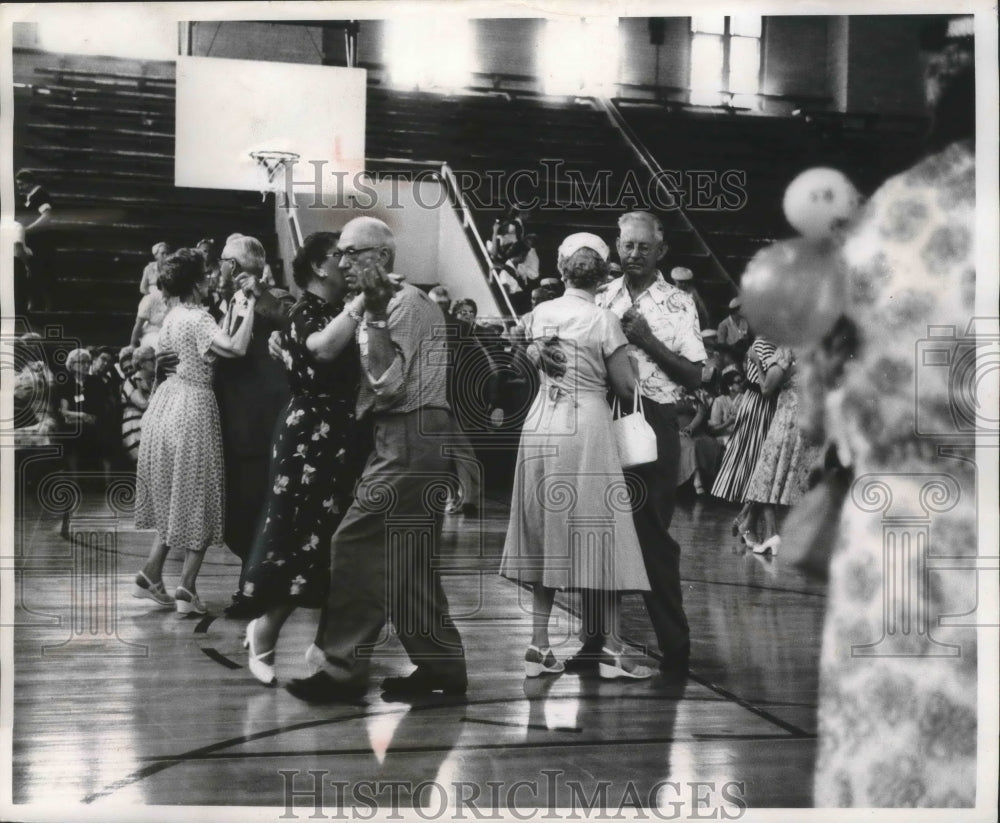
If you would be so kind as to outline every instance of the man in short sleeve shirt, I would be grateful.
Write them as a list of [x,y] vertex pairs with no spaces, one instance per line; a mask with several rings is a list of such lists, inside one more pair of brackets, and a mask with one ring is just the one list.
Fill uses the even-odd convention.
[[[689,628],[683,609],[680,579],[680,547],[668,532],[674,508],[680,446],[675,404],[684,388],[698,388],[706,355],[702,342],[697,310],[692,297],[666,281],[657,267],[667,250],[660,221],[647,212],[630,212],[619,218],[618,252],[624,275],[613,281],[597,299],[598,305],[611,310],[621,321],[634,353],[646,417],[657,434],[658,456],[656,462],[631,469],[645,484],[645,498],[633,512],[651,589],[644,597],[662,654],[661,670],[670,675],[686,675],[690,653]],[[598,639],[590,637],[578,658],[586,665]]]
[[313,646],[307,650],[307,659],[319,670],[309,678],[292,680],[286,687],[292,695],[310,702],[353,702],[368,689],[371,656],[388,617],[392,620],[401,643],[416,668],[409,676],[384,678],[382,688],[387,696],[404,697],[434,693],[463,694],[467,687],[466,663],[461,637],[449,614],[449,607],[437,567],[443,513],[433,505],[435,489],[447,488],[452,473],[447,447],[453,444],[456,427],[447,399],[447,344],[443,313],[433,300],[413,285],[391,283],[396,244],[388,225],[372,217],[358,217],[346,224],[339,240],[340,269],[349,289],[361,289],[365,295],[365,314],[353,316],[363,376],[356,406],[357,417],[372,422],[374,447],[357,486],[356,497],[332,539],[330,588]]

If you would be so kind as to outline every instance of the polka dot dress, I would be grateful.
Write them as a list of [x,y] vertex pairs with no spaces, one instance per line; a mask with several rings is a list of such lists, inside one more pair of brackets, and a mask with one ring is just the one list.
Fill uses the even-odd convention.
[[171,549],[198,551],[223,543],[224,484],[221,434],[218,409],[212,386],[214,355],[208,349],[219,328],[204,308],[180,304],[167,313],[160,335],[160,349],[177,352],[179,360],[176,372],[156,388],[143,418],[142,433],[137,466],[137,503],[135,524],[137,529],[154,529]]

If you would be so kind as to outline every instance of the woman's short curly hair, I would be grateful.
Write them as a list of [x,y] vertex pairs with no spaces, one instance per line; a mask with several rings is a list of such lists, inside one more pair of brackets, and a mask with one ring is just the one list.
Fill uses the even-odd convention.
[[561,272],[564,280],[569,287],[587,290],[591,289],[602,283],[607,279],[609,270],[606,261],[594,250],[585,247],[577,250],[563,262]]
[[315,275],[313,267],[322,264],[324,260],[336,246],[340,237],[340,233],[321,231],[312,233],[306,237],[292,264],[294,282],[300,289],[304,289]]
[[85,348],[77,348],[70,351],[66,357],[65,364],[67,369],[71,369],[79,362],[84,359],[91,361],[93,360],[93,356],[89,350]]
[[190,295],[194,289],[206,276],[205,258],[195,250],[183,248],[175,252],[165,259],[161,265],[158,286],[167,296],[184,298]]

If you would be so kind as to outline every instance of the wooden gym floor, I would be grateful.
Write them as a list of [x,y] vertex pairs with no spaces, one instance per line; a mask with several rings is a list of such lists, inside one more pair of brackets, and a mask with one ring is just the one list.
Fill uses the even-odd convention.
[[[444,803],[472,808],[584,808],[592,803],[612,816],[619,807],[657,807],[674,815],[737,816],[743,808],[809,807],[816,740],[817,664],[826,592],[777,558],[761,558],[738,547],[728,531],[734,507],[704,497],[679,504],[672,531],[681,544],[685,604],[692,631],[692,671],[687,681],[622,683],[572,675],[525,680],[521,660],[530,635],[529,593],[496,575],[507,521],[508,503],[490,499],[480,520],[446,517],[443,550],[456,566],[444,581],[468,654],[470,686],[466,699],[433,697],[409,703],[383,702],[377,685],[382,676],[411,670],[398,642],[390,636],[374,665],[373,683],[363,705],[309,706],[279,688],[266,689],[250,677],[241,640],[246,622],[221,615],[239,575],[236,558],[220,550],[207,558],[198,582],[210,615],[185,619],[129,595],[132,576],[146,555],[152,534],[133,531],[130,516],[109,509],[105,493],[86,493],[72,520],[72,542],[59,538],[59,518],[32,505],[33,494],[23,494],[15,526],[13,801],[93,810],[145,805],[262,806],[333,817],[341,807],[443,810]],[[316,612],[299,610],[284,628],[276,661],[280,681],[307,674],[302,654],[312,637]],[[551,631],[557,656],[566,657],[577,647],[574,599],[558,597]],[[640,597],[625,597],[624,634],[631,643],[655,645]],[[169,589],[177,582],[181,559],[171,557],[164,573]]]

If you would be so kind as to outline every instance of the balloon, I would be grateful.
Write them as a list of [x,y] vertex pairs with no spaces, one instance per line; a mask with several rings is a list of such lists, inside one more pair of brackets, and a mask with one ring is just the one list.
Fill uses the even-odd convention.
[[839,248],[830,242],[797,238],[777,242],[758,251],[748,264],[741,281],[741,293],[744,315],[755,332],[780,345],[799,346],[819,341],[832,327],[835,321],[846,310],[846,274]]
[[790,225],[806,238],[819,239],[831,237],[836,229],[844,223],[853,218],[858,209],[861,198],[856,188],[844,174],[835,169],[822,167],[807,170],[798,175],[787,187],[783,201],[783,211]]

